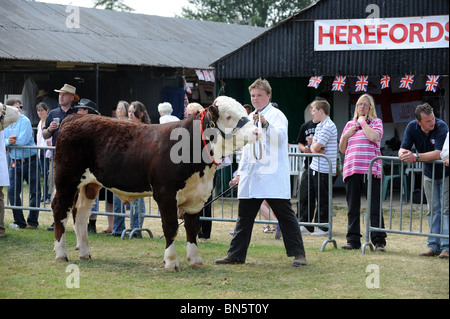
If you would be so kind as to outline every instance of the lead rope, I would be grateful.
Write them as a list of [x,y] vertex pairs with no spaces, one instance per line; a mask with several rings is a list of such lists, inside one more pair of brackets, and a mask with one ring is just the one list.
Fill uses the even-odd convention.
[[[259,161],[262,159],[263,155],[263,146],[264,148],[262,141],[263,143],[263,135],[261,139],[262,140],[259,140],[254,143],[253,144],[253,154],[256,160]],[[254,125],[258,127],[259,131],[262,132],[262,124],[260,120],[260,112],[259,114],[257,110],[255,114],[258,114],[258,118],[255,120],[254,121]],[[258,146],[258,150],[257,152],[256,143]]]

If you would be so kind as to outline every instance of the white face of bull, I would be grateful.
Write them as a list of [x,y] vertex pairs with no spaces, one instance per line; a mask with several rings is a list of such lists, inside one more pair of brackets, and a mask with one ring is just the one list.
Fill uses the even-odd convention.
[[15,122],[20,118],[20,114],[17,108],[0,103],[0,130],[2,130]]
[[220,96],[215,100],[215,104],[218,108],[219,112],[219,117],[216,123],[217,128],[225,134],[225,137],[219,134],[217,143],[213,144],[214,155],[215,159],[227,156],[231,154],[236,150],[244,146],[248,143],[253,143],[257,141],[261,135],[260,131],[248,117],[248,115],[244,107],[238,102],[232,98],[225,96]]

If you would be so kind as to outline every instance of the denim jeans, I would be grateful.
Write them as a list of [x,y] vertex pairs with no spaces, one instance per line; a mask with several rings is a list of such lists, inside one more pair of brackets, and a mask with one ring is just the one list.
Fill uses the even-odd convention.
[[[428,211],[427,218],[430,229],[430,233],[437,234],[449,235],[449,177],[444,178],[444,184],[442,179],[435,180],[434,185],[431,179],[425,176],[424,179],[424,189],[427,200]],[[441,238],[428,237],[428,247],[438,255],[443,250],[449,251],[449,240]]]
[[[139,228],[142,226],[139,224],[139,213],[145,214],[145,205],[143,197],[135,200],[130,203],[130,209],[132,217],[130,221],[130,227],[134,229]],[[125,228],[125,218],[123,217],[114,216],[114,221],[112,234],[121,234]],[[123,202],[114,194],[113,205],[114,213],[120,213],[125,214],[125,210]],[[139,209],[139,204],[141,207],[141,212]]]
[[[23,163],[13,162],[15,167],[10,166],[9,175],[10,185],[8,189],[8,200],[12,206],[22,206],[21,194],[24,180],[29,184],[29,207],[40,207],[40,201],[41,193],[39,169],[38,161],[36,157]],[[25,228],[29,224],[37,226],[39,225],[38,220],[39,214],[39,210],[30,210],[27,221],[25,221],[23,213],[21,209],[13,209],[14,223],[16,224],[21,228]]]

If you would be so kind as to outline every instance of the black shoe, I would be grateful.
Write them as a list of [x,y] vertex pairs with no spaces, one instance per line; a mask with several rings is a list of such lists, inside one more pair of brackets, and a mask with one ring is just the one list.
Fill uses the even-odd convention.
[[378,243],[374,246],[376,246],[376,249],[375,250],[379,252],[386,252],[385,245],[380,243]]
[[350,244],[347,244],[340,247],[345,250],[357,250],[361,248],[357,247],[356,247]]
[[303,255],[297,255],[299,256],[295,256],[295,258],[292,264],[293,267],[305,266],[307,265],[306,261],[306,257]]
[[226,258],[216,260],[215,263],[217,265],[229,265],[242,264],[246,263],[244,261],[236,259],[232,257],[228,256],[224,257]]
[[54,231],[54,224],[53,222],[51,226],[47,228],[47,231]]

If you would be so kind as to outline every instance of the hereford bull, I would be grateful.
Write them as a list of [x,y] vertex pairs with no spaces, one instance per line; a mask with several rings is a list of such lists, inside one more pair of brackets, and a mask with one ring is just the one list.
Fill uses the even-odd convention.
[[217,166],[223,158],[247,143],[252,143],[257,140],[260,132],[249,120],[243,106],[232,98],[221,96],[205,111],[182,121],[164,124],[152,125],[122,121],[94,115],[70,115],[62,122],[57,139],[54,161],[54,175],[55,193],[51,204],[54,218],[55,248],[57,260],[68,261],[65,244],[65,225],[69,214],[72,213],[80,258],[88,260],[92,258],[88,247],[87,222],[90,210],[99,191],[103,187],[115,193],[125,204],[142,197],[153,196],[158,205],[161,214],[163,231],[166,241],[164,260],[166,269],[175,270],[179,268],[174,242],[178,229],[177,206],[186,212],[184,219],[187,237],[187,257],[193,267],[202,266],[202,260],[199,254],[196,238],[199,231],[199,213],[212,191],[214,174]]
[[5,130],[3,129],[17,121],[20,117],[20,114],[17,108],[0,103],[0,131]]

